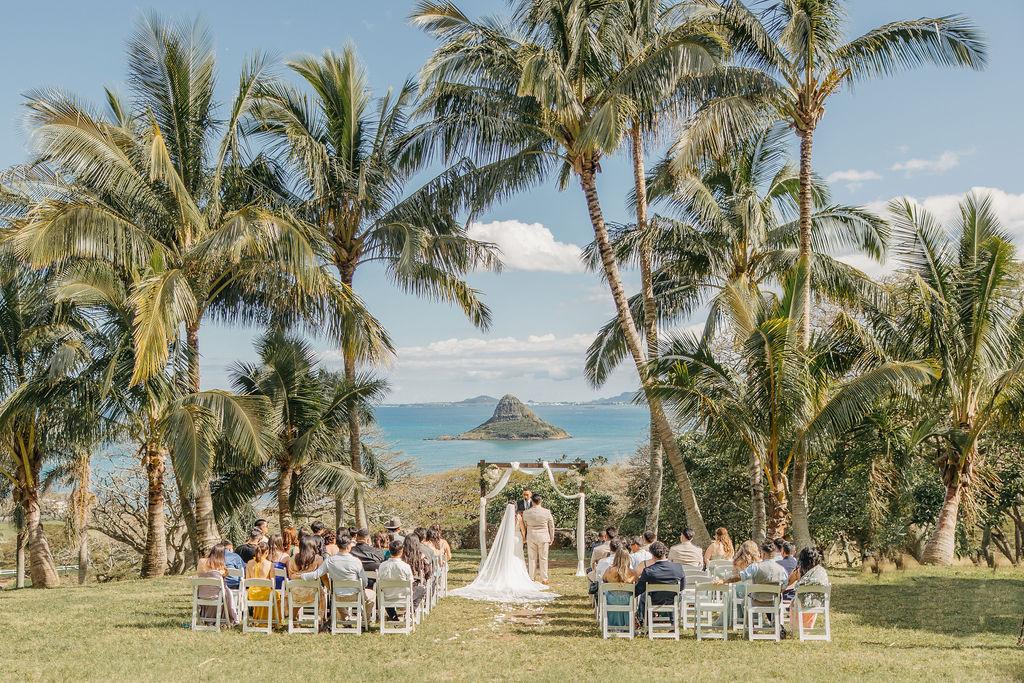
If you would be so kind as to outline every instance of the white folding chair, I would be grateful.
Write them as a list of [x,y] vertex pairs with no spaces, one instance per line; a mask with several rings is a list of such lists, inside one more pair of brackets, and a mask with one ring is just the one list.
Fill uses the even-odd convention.
[[309,581],[296,579],[288,581],[285,591],[285,604],[284,608],[287,613],[287,623],[288,633],[317,633],[321,622],[320,609],[320,593],[321,583],[318,579]]
[[[599,599],[601,614],[602,637],[606,639],[610,637],[624,637],[631,640],[634,638],[633,617],[636,612],[636,603],[635,584],[617,583],[607,583],[601,582],[599,589]],[[621,591],[629,594],[629,600],[628,605],[608,604],[608,593]],[[610,625],[609,614],[626,613],[626,625]]]
[[713,574],[716,569],[722,568],[733,569],[733,560],[729,559],[712,559],[707,564],[707,571]]
[[731,617],[730,620],[731,630],[741,632],[745,631],[746,625],[744,607],[744,599],[740,596],[739,591],[741,587],[745,591],[748,584],[744,582],[735,582],[728,585],[730,589],[728,597]]
[[364,595],[362,583],[357,580],[331,581],[332,598],[330,628],[332,634],[347,633],[361,634],[364,621]]
[[239,587],[235,589],[228,588],[234,603],[236,614],[239,614],[243,604],[242,587],[242,583],[245,577],[245,573],[243,569],[227,568],[226,570],[228,578],[238,578]]
[[[696,637],[698,641],[707,638],[727,640],[728,628],[728,612],[727,589],[724,584],[714,584],[710,582],[702,582],[695,585]],[[720,626],[715,624],[719,621]]]
[[[798,640],[831,640],[830,621],[830,602],[831,586],[806,585],[797,587],[791,609],[797,622]],[[805,606],[806,598],[817,595],[822,605],[814,607]],[[814,615],[813,627],[805,627],[803,617],[807,615]]]
[[[381,634],[392,633],[410,634],[414,630],[413,599],[413,583],[400,580],[378,580],[376,584],[377,608]],[[387,612],[388,607],[396,612],[396,619],[389,618]]]
[[[682,611],[681,606],[681,592],[679,584],[647,584],[645,594],[645,614],[646,626],[649,639],[679,639],[680,620]],[[652,603],[652,593],[672,594],[672,603],[658,605]]]
[[[261,632],[272,633],[276,616],[280,624],[279,606],[272,579],[248,578],[242,581],[239,591],[242,595],[242,632]],[[263,600],[253,599],[250,594],[250,589],[267,589],[267,598]],[[258,608],[266,608],[266,619],[259,619],[249,613]]]
[[[191,579],[193,596],[191,630],[196,631],[220,631],[222,624],[230,626],[230,622],[227,609],[225,591],[222,579],[209,577],[195,577]],[[215,608],[215,616],[213,617],[203,615],[204,608]]]
[[[744,609],[748,640],[772,640],[779,641],[781,637],[781,590],[779,584],[751,584],[746,587],[746,594],[744,600]],[[770,616],[771,625],[767,625]]]
[[708,572],[698,568],[686,565],[681,565],[686,579],[687,583],[697,583],[707,581],[713,578]]

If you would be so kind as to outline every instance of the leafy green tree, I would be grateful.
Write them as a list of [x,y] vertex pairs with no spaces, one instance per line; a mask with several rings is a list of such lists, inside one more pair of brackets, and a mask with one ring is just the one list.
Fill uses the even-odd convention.
[[[752,69],[746,78],[734,77],[730,86],[710,98],[686,128],[678,144],[680,164],[688,165],[711,149],[719,151],[748,136],[750,128],[759,128],[764,115],[788,123],[800,139],[799,254],[804,261],[812,259],[812,159],[813,137],[830,97],[842,89],[871,79],[892,75],[927,64],[949,67],[985,68],[988,50],[979,31],[969,18],[959,15],[890,22],[849,40],[844,33],[846,10],[843,0],[776,0],[749,6],[741,0],[696,0],[691,4],[703,20],[725,31],[737,63]],[[795,542],[801,548],[811,542],[807,520],[806,459],[801,454],[795,463],[792,479]],[[806,297],[799,331],[805,344],[810,336],[811,300]],[[804,277],[811,277],[811,269],[803,268]]]
[[733,337],[738,340],[737,359],[727,365],[708,343],[691,334],[680,334],[668,345],[659,361],[659,375],[665,379],[657,391],[676,405],[680,418],[699,424],[707,433],[714,447],[754,456],[762,468],[769,488],[768,538],[784,536],[791,510],[786,475],[799,452],[825,449],[859,424],[878,402],[896,391],[910,391],[936,375],[931,365],[922,361],[890,361],[879,357],[861,327],[848,315],[840,313],[830,326],[812,337],[805,349],[798,331],[806,281],[798,267],[784,283],[782,298],[761,292],[744,280],[726,285],[719,297],[723,315],[728,319]]
[[917,426],[925,453],[935,449],[936,463],[945,487],[945,498],[923,557],[927,563],[950,564],[953,558],[959,509],[963,499],[972,504],[981,460],[980,440],[1003,420],[1009,421],[1020,412],[1024,393],[1024,315],[1020,311],[1021,265],[1009,235],[1003,229],[987,194],[970,193],[958,204],[958,215],[946,231],[934,215],[907,200],[895,200],[889,205],[893,216],[894,252],[902,266],[886,307],[877,309],[873,321],[877,338],[892,354],[904,357],[934,357],[942,373],[931,385],[921,424]]
[[[798,243],[798,173],[788,154],[781,125],[760,132],[719,159],[704,163],[701,168],[679,172],[668,159],[656,167],[649,184],[651,200],[678,218],[655,216],[645,229],[638,224],[615,230],[611,239],[619,262],[631,263],[641,259],[645,246],[655,254],[653,285],[658,326],[677,325],[705,304],[710,307],[702,338],[712,344],[723,321],[725,304],[720,299],[738,289],[780,288],[797,263]],[[889,231],[882,220],[858,207],[831,204],[828,187],[818,180],[814,184],[813,244],[811,285],[815,293],[832,301],[855,306],[878,288],[864,274],[829,254],[855,248],[877,259],[884,255]],[[617,316],[604,325],[588,350],[585,368],[588,379],[599,387],[628,353]],[[751,539],[762,540],[766,532],[761,464],[751,450],[749,463],[752,518]],[[639,294],[628,301],[635,318],[646,326],[648,311]],[[728,339],[727,345],[739,344],[742,340]],[[588,256],[595,258],[592,244]]]
[[596,182],[601,162],[616,151],[629,130],[634,112],[654,109],[677,86],[679,63],[694,72],[714,67],[719,57],[718,43],[703,35],[681,35],[655,50],[643,51],[626,64],[618,58],[631,30],[625,12],[628,3],[596,3],[585,0],[526,0],[515,3],[512,21],[473,20],[451,3],[420,2],[414,7],[412,20],[442,42],[424,67],[424,111],[432,114],[431,138],[446,161],[469,155],[480,164],[473,176],[475,195],[496,199],[524,189],[554,174],[563,188],[575,177],[584,195],[602,265],[621,323],[627,347],[637,368],[662,446],[666,449],[691,526],[702,544],[710,540],[667,417],[653,388],[645,345],[630,311],[599,200]]
[[[168,361],[172,342],[184,331],[190,393],[200,392],[200,324],[209,319],[253,323],[274,319],[281,324],[305,322],[336,339],[359,337],[368,350],[379,351],[384,343],[381,329],[346,287],[331,279],[321,267],[326,252],[313,231],[285,211],[270,209],[273,185],[264,183],[267,164],[247,158],[238,138],[241,126],[252,114],[257,90],[266,79],[266,59],[256,56],[245,65],[225,122],[216,116],[214,49],[209,36],[199,25],[171,24],[154,15],[142,19],[127,43],[129,100],[107,91],[107,113],[94,112],[69,95],[52,90],[30,93],[26,102],[36,161],[26,179],[49,186],[31,210],[17,220],[11,239],[24,259],[35,267],[61,266],[80,259],[110,262],[132,286],[128,296],[132,323],[134,364],[130,382],[136,384],[160,375]],[[219,538],[209,488],[210,470],[207,463],[177,480],[185,485],[182,498],[196,551],[203,552]],[[194,491],[194,514],[188,501]]]
[[274,415],[275,445],[259,460],[224,458],[225,475],[218,483],[214,496],[219,508],[232,510],[269,491],[276,502],[281,529],[292,525],[292,511],[316,494],[347,496],[367,480],[352,469],[347,439],[348,413],[353,403],[360,412],[359,421],[365,424],[373,421],[372,407],[388,390],[385,382],[357,376],[356,384],[349,384],[335,374],[318,371],[315,352],[304,341],[272,330],[257,342],[260,364],[237,364],[229,371],[233,385],[240,394],[265,397]]
[[[373,98],[366,71],[351,45],[338,54],[327,50],[321,57],[306,56],[287,61],[288,66],[314,94],[310,96],[284,81],[267,84],[260,91],[258,121],[250,131],[268,139],[288,171],[296,189],[289,202],[297,214],[318,228],[328,243],[328,258],[346,287],[353,288],[356,271],[365,264],[378,263],[397,287],[406,292],[458,305],[475,325],[486,330],[491,315],[476,291],[467,285],[462,276],[478,267],[495,267],[497,262],[490,246],[470,239],[455,213],[461,204],[449,185],[456,173],[449,170],[417,187],[414,176],[428,170],[422,140],[410,126],[409,119],[417,88],[411,80],[380,98]],[[351,332],[342,336],[345,382],[355,384],[357,362],[376,358],[375,337]],[[348,411],[351,466],[356,473],[362,472],[359,412],[354,400]],[[367,526],[365,503],[357,486],[355,505],[358,526]],[[332,322],[345,330],[360,324],[355,317]]]

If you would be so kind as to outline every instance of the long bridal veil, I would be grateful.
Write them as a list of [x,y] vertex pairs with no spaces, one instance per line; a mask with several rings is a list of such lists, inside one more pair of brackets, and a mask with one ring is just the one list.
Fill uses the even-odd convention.
[[490,551],[481,565],[476,579],[468,586],[450,591],[449,594],[470,599],[497,602],[530,602],[551,600],[559,596],[548,591],[547,587],[530,579],[522,555],[521,543],[515,519],[515,503],[510,503],[506,508],[494,542]]

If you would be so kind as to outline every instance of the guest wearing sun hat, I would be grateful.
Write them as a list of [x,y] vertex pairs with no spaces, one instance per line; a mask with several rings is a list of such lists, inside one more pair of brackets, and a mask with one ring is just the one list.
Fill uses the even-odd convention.
[[384,525],[386,530],[390,533],[392,540],[403,541],[405,540],[405,536],[401,533],[402,529],[400,519],[396,516],[388,520],[388,522]]

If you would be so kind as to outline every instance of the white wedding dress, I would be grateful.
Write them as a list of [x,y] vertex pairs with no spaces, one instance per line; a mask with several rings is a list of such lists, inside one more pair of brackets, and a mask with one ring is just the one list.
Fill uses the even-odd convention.
[[516,521],[516,508],[513,502],[507,506],[492,547],[480,567],[476,579],[467,586],[449,591],[450,595],[476,600],[509,603],[548,601],[560,596],[548,591],[546,586],[530,579],[522,553],[522,543],[519,539],[520,535]]

